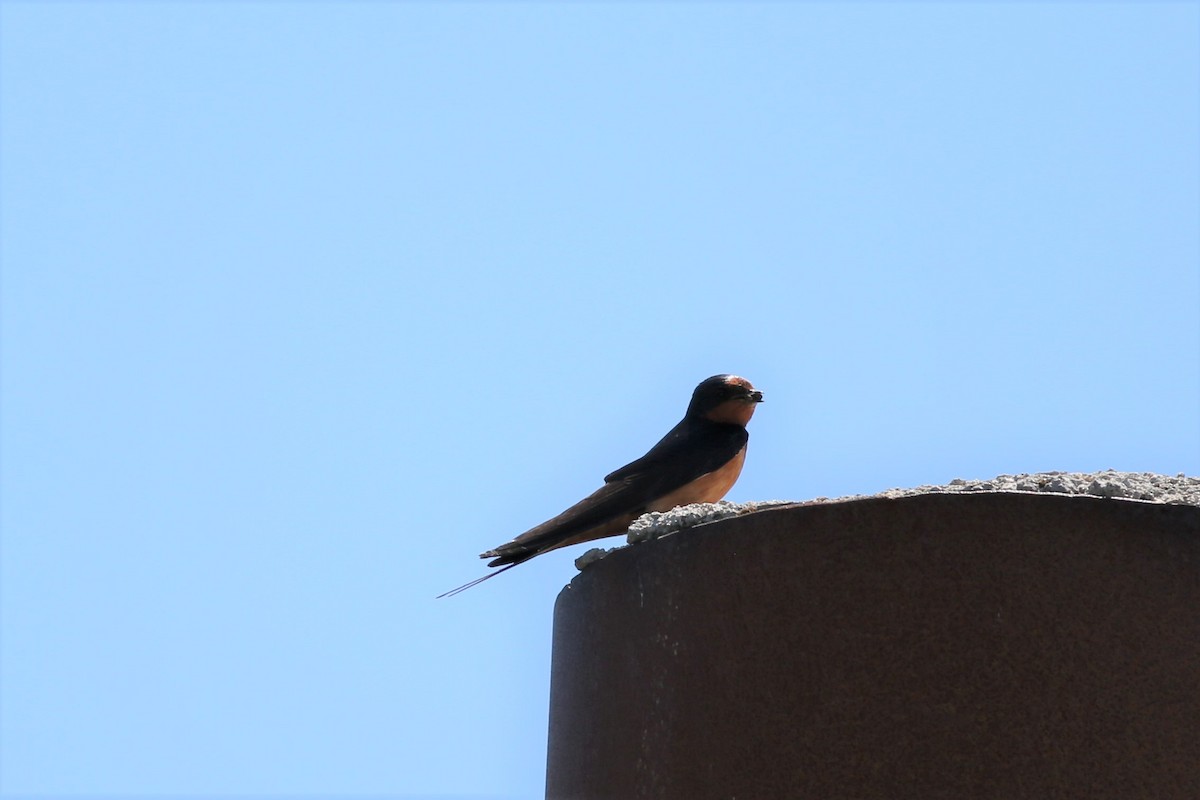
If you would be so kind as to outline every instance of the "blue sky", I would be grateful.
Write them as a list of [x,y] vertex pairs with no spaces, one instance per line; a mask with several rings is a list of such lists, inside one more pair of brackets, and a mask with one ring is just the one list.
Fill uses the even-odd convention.
[[537,797],[543,786],[553,603],[583,546],[544,556],[449,601],[434,596],[485,571],[476,555],[560,511],[649,447],[681,416],[694,384],[715,372],[742,373],[766,393],[734,500],[809,499],[1015,472],[1106,469],[1200,474],[1200,13],[1197,3],[661,4],[1,3],[0,8],[0,524],[0,794],[371,794],[391,796]]

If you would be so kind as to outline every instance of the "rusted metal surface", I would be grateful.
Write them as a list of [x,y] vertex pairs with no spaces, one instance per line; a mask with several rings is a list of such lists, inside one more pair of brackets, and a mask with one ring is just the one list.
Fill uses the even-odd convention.
[[1051,495],[973,494],[924,496],[790,507],[727,520],[615,553],[581,573],[560,595],[555,610],[547,796],[551,798],[1089,798],[1200,798],[1200,508]]

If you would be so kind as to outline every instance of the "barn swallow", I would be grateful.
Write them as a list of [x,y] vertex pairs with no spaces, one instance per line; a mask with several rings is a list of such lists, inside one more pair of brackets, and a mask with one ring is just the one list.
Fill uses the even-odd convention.
[[695,389],[683,419],[643,456],[604,477],[604,486],[560,514],[480,556],[493,559],[487,566],[501,568],[438,597],[452,596],[536,556],[561,547],[623,533],[636,518],[649,511],[666,511],[680,505],[721,500],[735,483],[743,466],[748,439],[746,425],[764,396],[746,379],[732,375],[716,375],[701,382]]

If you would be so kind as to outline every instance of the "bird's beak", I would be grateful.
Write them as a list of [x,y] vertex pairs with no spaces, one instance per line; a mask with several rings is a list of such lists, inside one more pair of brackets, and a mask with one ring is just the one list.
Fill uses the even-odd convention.
[[755,403],[759,403],[763,402],[763,396],[762,391],[754,390],[749,393],[748,398],[751,402]]

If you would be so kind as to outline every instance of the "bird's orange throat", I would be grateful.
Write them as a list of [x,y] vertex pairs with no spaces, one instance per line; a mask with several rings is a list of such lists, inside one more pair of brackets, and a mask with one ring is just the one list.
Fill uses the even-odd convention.
[[735,398],[721,403],[706,414],[706,418],[714,422],[726,424],[735,424],[745,427],[754,414],[756,403],[739,398]]

